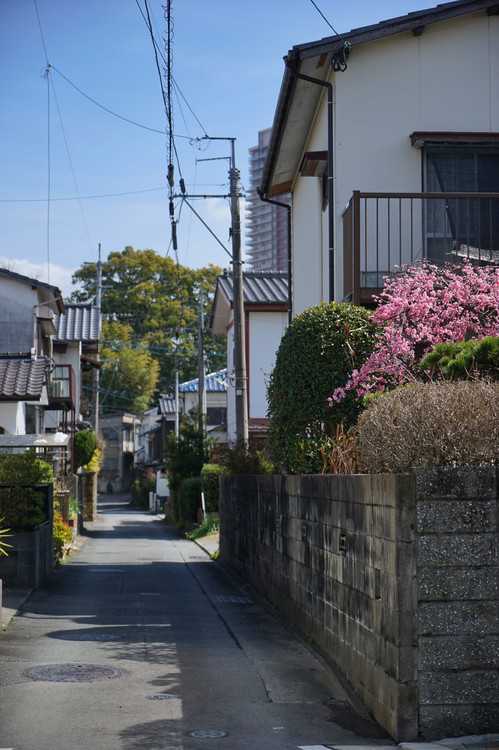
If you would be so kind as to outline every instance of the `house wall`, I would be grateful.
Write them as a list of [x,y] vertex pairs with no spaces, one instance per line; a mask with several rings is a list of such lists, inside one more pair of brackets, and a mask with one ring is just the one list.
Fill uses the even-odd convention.
[[265,418],[267,414],[267,392],[268,382],[275,363],[276,353],[287,325],[287,312],[270,312],[257,311],[249,313],[249,364],[248,368],[249,386],[249,418]]
[[[369,191],[422,191],[422,151],[411,146],[409,136],[414,130],[499,132],[499,17],[481,13],[431,25],[418,37],[408,33],[353,47],[346,72],[332,74],[335,99],[334,130],[335,192],[335,299],[343,299],[342,214],[354,190]],[[293,192],[293,231],[294,315],[328,297],[328,249],[327,212],[321,213],[321,198],[319,177],[297,177]],[[310,134],[305,150],[327,150],[327,121],[326,102],[323,98]],[[316,227],[319,221],[323,232]]]
[[14,435],[22,435],[26,434],[25,407],[25,402],[9,402],[5,403],[0,403],[0,425],[5,431],[7,433]]
[[67,344],[66,352],[54,352],[53,357],[55,364],[66,365],[71,365],[73,369],[74,379],[74,387],[75,391],[74,395],[75,407],[75,411],[77,418],[80,413],[81,383],[81,342],[72,342]]

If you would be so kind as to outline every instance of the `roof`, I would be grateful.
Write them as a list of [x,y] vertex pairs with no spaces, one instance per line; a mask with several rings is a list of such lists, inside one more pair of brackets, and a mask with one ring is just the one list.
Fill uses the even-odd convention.
[[176,412],[175,407],[175,399],[173,396],[161,395],[159,401],[159,405],[161,416],[175,415]]
[[[355,28],[341,34],[294,46],[285,57],[286,65],[274,118],[270,144],[263,172],[261,188],[265,196],[289,192],[291,182],[299,167],[299,163],[310,125],[320,99],[323,87],[297,79],[290,67],[315,78],[326,80],[329,74],[331,56],[340,51],[346,40],[352,47],[401,33],[419,33],[425,26],[482,11],[494,12],[497,7],[497,0],[457,0],[392,18],[367,26]],[[288,168],[279,163],[280,154],[284,155]],[[288,134],[288,125],[293,126]]]
[[[226,368],[210,374],[205,375],[205,388],[206,392],[219,392],[223,393],[227,391],[227,370]],[[184,382],[179,385],[179,390],[181,393],[198,392],[198,378],[196,378],[191,380]]]
[[0,358],[0,401],[26,401],[39,400],[42,394],[43,387],[46,381],[46,372],[49,364],[46,358],[31,359],[13,358]]
[[65,304],[65,312],[58,316],[56,340],[65,342],[76,341],[88,342],[98,340],[100,333],[100,312],[97,306],[87,303],[82,304]]
[[[278,272],[245,272],[243,276],[243,287],[245,308],[256,311],[261,310],[280,312],[288,310],[288,277],[286,273]],[[233,304],[233,282],[232,275],[227,273],[217,278],[217,283],[210,320],[209,329],[216,335],[225,335],[227,327],[230,323],[231,311]]]
[[36,288],[40,288],[50,292],[50,299],[53,298],[58,307],[60,312],[64,312],[64,304],[61,291],[58,287],[49,283],[41,281],[37,279],[23,275],[5,268],[0,268],[0,276],[7,278],[11,278]]
[[69,446],[70,435],[63,433],[58,432],[54,433],[35,434],[19,435],[12,435],[4,434],[0,435],[0,450],[7,448],[29,448],[33,447],[48,448],[58,448]]
[[[244,303],[247,305],[288,305],[288,279],[286,273],[278,272],[244,272],[243,278]],[[233,304],[233,279],[231,274],[227,274],[217,278],[217,293],[219,289],[225,294],[228,301]]]

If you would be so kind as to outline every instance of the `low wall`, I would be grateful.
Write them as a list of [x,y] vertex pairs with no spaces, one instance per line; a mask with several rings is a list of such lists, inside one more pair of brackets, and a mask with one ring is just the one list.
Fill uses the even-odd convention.
[[[494,471],[437,471],[416,476],[287,476],[227,477],[221,479],[221,558],[246,577],[337,665],[380,724],[396,739],[434,738],[438,736],[489,731],[497,727],[499,705],[497,671],[487,663],[486,654],[497,653],[499,637],[497,578],[497,483]],[[460,631],[461,641],[453,636]]]
[[52,571],[54,563],[53,556],[52,523],[48,521],[29,531],[12,533],[8,541],[12,546],[7,557],[0,558],[0,576],[7,586],[23,588],[37,588],[45,582]]

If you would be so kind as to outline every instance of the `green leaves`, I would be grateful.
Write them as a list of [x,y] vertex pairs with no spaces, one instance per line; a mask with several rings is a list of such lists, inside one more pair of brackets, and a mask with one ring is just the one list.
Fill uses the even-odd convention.
[[360,409],[360,402],[351,394],[340,404],[329,405],[329,398],[334,389],[344,385],[352,371],[359,367],[372,350],[375,329],[365,309],[350,304],[330,303],[310,308],[294,319],[281,341],[268,391],[270,426],[270,447],[274,462],[292,472],[320,472],[322,464],[320,450],[323,440],[332,434],[336,425],[342,423],[347,426],[353,423]]

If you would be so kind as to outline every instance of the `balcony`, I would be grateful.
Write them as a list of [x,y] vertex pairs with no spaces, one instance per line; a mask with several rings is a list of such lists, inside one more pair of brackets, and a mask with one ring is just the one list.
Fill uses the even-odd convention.
[[51,408],[70,409],[74,409],[75,387],[75,383],[73,369],[70,365],[56,365],[51,373],[48,386],[49,405]]
[[446,263],[458,263],[467,260],[478,265],[499,265],[499,193],[376,193],[355,191],[343,215],[343,274],[344,298],[356,304],[374,305],[373,297],[382,291],[384,278],[399,271],[401,267],[424,260],[439,265]]

